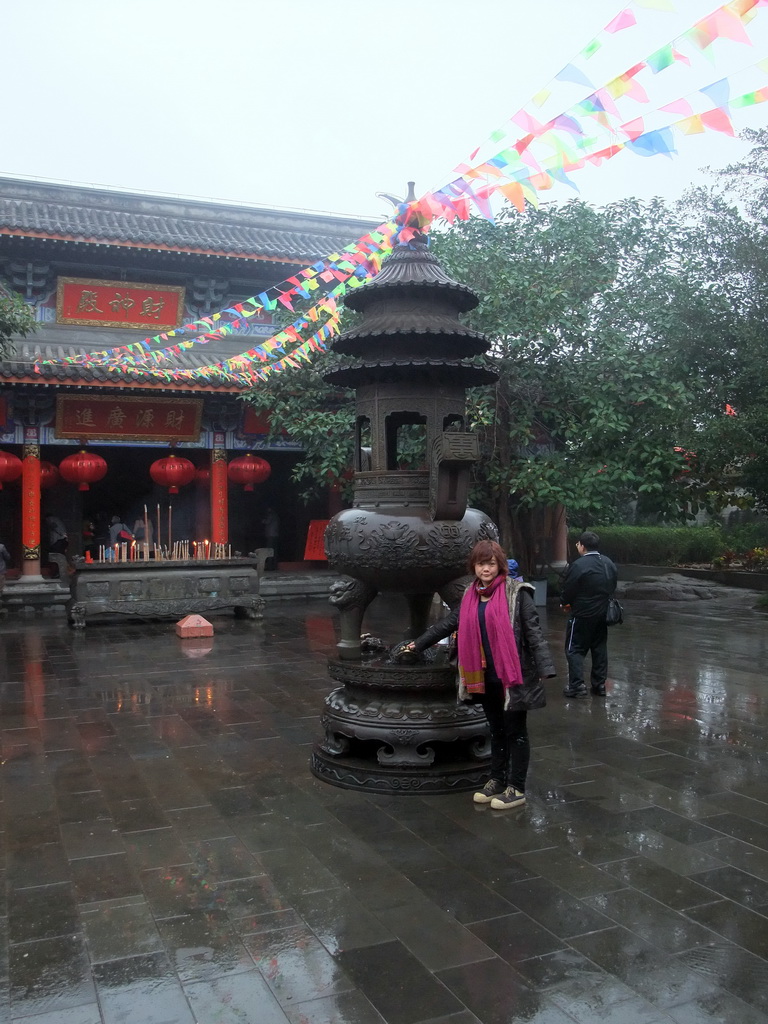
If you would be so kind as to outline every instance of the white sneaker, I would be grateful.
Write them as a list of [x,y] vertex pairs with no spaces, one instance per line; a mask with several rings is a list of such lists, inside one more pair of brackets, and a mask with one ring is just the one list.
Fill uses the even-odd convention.
[[490,802],[492,809],[509,809],[521,806],[525,804],[526,800],[525,794],[512,786],[507,786],[501,794],[492,798]]
[[475,803],[485,804],[491,802],[493,798],[500,794],[504,791],[504,787],[502,783],[496,780],[490,779],[481,790],[474,793],[473,799]]

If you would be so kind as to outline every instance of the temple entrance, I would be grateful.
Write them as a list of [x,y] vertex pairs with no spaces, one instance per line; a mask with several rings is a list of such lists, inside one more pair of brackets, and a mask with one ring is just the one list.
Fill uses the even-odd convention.
[[[137,521],[143,520],[145,504],[155,541],[159,535],[165,545],[170,527],[172,540],[201,541],[211,537],[209,475],[184,487],[175,495],[169,495],[166,488],[154,483],[150,475],[150,465],[169,451],[161,447],[88,444],[87,450],[103,457],[109,466],[106,476],[83,491],[61,480],[42,490],[41,516],[54,515],[64,523],[69,537],[68,558],[83,554],[89,523],[93,524],[94,544],[109,544],[108,528],[112,516],[119,516],[132,531]],[[258,547],[275,546],[280,562],[301,562],[310,519],[325,518],[328,500],[323,497],[307,504],[300,498],[290,473],[301,454],[294,451],[268,451],[261,453],[271,466],[270,478],[251,492],[232,482],[228,483],[229,539],[233,552],[247,553]],[[4,533],[0,539],[10,549],[14,568],[21,566],[20,482],[13,482],[0,491],[0,525]],[[56,466],[76,449],[70,446],[42,445],[40,458]],[[210,469],[210,450],[179,448],[178,453],[193,462],[198,470]],[[43,526],[42,547],[46,552],[49,541]],[[228,452],[230,460],[240,453]]]

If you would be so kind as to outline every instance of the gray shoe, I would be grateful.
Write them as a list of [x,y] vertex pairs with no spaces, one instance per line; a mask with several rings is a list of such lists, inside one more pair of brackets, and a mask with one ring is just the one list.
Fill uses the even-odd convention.
[[509,809],[519,807],[525,804],[526,800],[524,792],[518,790],[513,786],[509,786],[505,788],[502,794],[491,799],[491,809]]
[[577,699],[584,698],[588,696],[586,685],[582,683],[581,685],[575,688],[566,687],[563,691],[563,695],[567,698]]
[[491,802],[494,797],[504,792],[504,784],[491,778],[482,789],[474,793],[473,799],[475,803],[484,804]]

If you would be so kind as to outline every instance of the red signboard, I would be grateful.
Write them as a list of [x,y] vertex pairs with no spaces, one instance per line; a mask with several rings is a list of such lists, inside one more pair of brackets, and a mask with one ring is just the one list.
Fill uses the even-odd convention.
[[[253,407],[247,406],[244,413],[241,431],[241,435],[248,436],[260,436],[269,435],[272,431],[268,413],[257,412]],[[282,429],[278,432],[283,435],[287,432]]]
[[203,400],[199,399],[76,395],[57,395],[56,436],[60,438],[120,440],[155,440],[198,441],[200,433]]
[[175,327],[181,323],[183,316],[184,287],[61,277],[57,281],[57,322],[93,326],[127,327],[140,329],[156,334]]
[[250,406],[247,406],[244,414],[242,428],[242,434],[249,435],[266,435],[270,433],[270,427],[268,414],[258,412]]

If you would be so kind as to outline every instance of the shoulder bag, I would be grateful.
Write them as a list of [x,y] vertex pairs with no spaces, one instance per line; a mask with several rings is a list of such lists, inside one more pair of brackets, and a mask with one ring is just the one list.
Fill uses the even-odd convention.
[[[623,606],[613,595],[608,598],[605,621],[607,626],[611,626],[618,625],[623,623]],[[600,558],[601,564],[607,580],[608,578],[607,569],[601,555]]]

